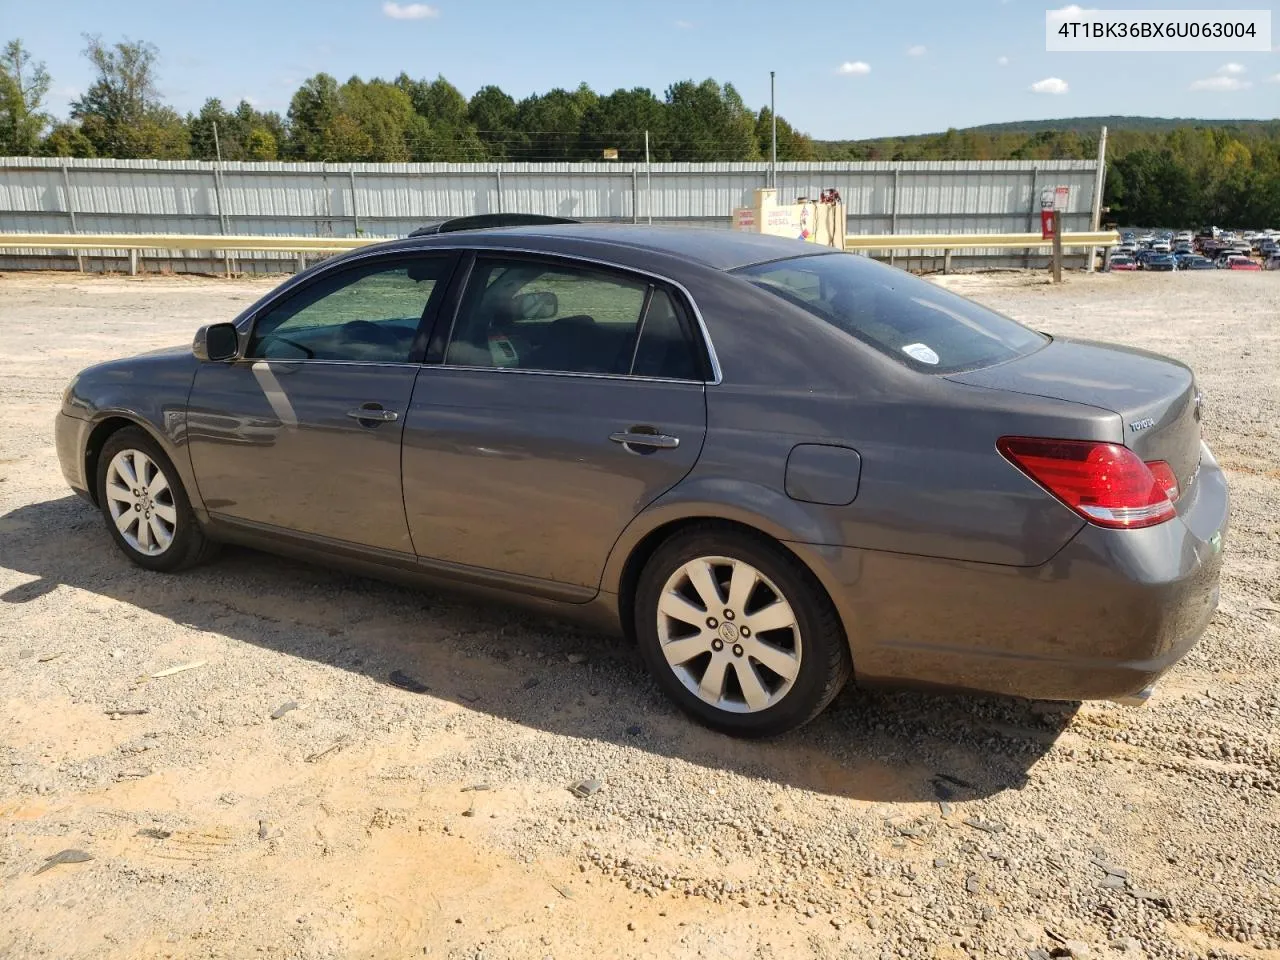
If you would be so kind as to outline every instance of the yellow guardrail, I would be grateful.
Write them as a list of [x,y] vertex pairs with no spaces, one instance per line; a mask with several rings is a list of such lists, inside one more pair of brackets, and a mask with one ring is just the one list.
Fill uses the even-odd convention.
[[272,251],[299,253],[344,251],[386,241],[391,238],[203,235],[139,234],[84,234],[0,233],[0,249],[26,248],[68,250],[149,250]]
[[[316,252],[339,252],[382,242],[390,238],[140,234],[84,234],[0,233],[0,249],[28,248],[77,250],[173,250]],[[846,250],[955,250],[979,248],[1017,249],[1050,247],[1052,243],[1037,233],[1010,234],[928,234],[846,235]],[[1111,247],[1121,242],[1116,231],[1064,232],[1062,238],[1063,247]]]
[[[934,234],[846,235],[845,250],[958,250],[978,248],[1001,248],[1006,249],[1047,248],[1052,246],[1052,240],[1043,238],[1040,233],[1016,233],[1012,234]],[[1110,247],[1120,244],[1119,234],[1114,231],[1093,232],[1062,232],[1062,247]]]

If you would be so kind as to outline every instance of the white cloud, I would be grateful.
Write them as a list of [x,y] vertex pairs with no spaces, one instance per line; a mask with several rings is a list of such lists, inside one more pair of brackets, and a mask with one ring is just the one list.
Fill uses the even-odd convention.
[[1246,69],[1243,65],[1236,63],[1227,63],[1218,69],[1217,73],[1221,75],[1226,75],[1237,76],[1245,73]]
[[913,57],[921,57],[926,55],[928,49],[923,45],[913,45],[907,49],[907,55]]
[[1029,87],[1031,91],[1039,94],[1062,95],[1068,93],[1069,87],[1068,82],[1056,77],[1049,77],[1034,83]]
[[1049,13],[1063,18],[1067,17],[1076,16],[1088,12],[1094,12],[1097,8],[1084,8],[1076,4],[1070,4],[1061,8],[1048,11]]
[[692,29],[696,25],[692,22],[687,20],[676,20],[674,25],[680,29]]
[[1267,78],[1267,82],[1275,84],[1280,84],[1280,73],[1276,73]]
[[998,57],[996,61],[997,65],[1003,67],[1008,65],[1010,61],[1008,57],[1003,55]]
[[865,75],[870,73],[871,69],[870,65],[862,61],[847,62],[841,64],[837,69],[838,73],[844,75]]
[[402,20],[418,20],[435,18],[439,16],[439,9],[424,3],[412,3],[402,4],[389,0],[382,5],[383,14],[391,19]]
[[1193,91],[1226,92],[1234,92],[1247,89],[1252,86],[1251,82],[1228,76],[1217,76],[1193,81],[1188,88]]

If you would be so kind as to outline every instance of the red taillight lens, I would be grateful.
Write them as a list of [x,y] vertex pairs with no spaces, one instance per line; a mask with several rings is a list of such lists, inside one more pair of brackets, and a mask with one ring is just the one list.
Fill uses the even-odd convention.
[[996,443],[999,451],[1018,468],[1090,522],[1110,528],[1139,528],[1161,523],[1175,516],[1173,501],[1177,493],[1177,480],[1167,463],[1146,464],[1131,450],[1119,444],[1005,436]]
[[1164,491],[1171,503],[1176,503],[1180,494],[1179,484],[1175,473],[1168,463],[1164,461],[1150,461],[1146,463],[1156,481]]

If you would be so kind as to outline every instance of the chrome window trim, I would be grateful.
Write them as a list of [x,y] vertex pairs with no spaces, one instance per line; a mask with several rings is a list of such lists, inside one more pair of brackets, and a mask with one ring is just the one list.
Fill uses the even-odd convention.
[[237,357],[232,363],[254,364],[261,363],[360,366],[368,366],[406,368],[417,368],[424,365],[407,361],[340,360],[305,358],[293,359],[277,357]]
[[484,372],[502,376],[525,375],[564,377],[678,384],[702,387],[709,385],[710,381],[632,375],[535,369],[507,367],[442,364],[423,365],[423,370],[474,372]]
[[[433,245],[429,247],[362,252],[334,263],[331,268],[319,271],[311,277],[318,280],[331,269],[340,269],[367,259],[399,257],[436,253],[471,253],[478,256],[488,252],[517,253],[576,263],[590,264],[659,281],[679,291],[690,307],[710,362],[712,377],[708,380],[669,380],[662,378],[637,377],[626,374],[579,374],[563,371],[540,371],[526,370],[520,372],[664,382],[697,383],[713,386],[723,382],[723,374],[710,333],[696,300],[686,286],[670,277],[647,270],[596,258],[516,246],[472,246],[464,244]],[[291,285],[245,318],[242,336],[250,332],[259,314],[290,294]],[[451,369],[491,370],[496,368],[451,366],[443,364],[421,364],[425,367],[447,366]],[[376,363],[376,361],[334,361],[293,360],[281,362],[306,363],[326,362],[330,363],[353,362]]]

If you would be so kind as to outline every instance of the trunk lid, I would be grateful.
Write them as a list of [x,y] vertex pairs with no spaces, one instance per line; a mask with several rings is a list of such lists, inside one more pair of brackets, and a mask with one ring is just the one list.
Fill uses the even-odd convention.
[[1051,343],[1032,354],[996,366],[950,375],[951,380],[981,387],[1077,402],[1115,412],[1121,418],[1124,443],[1145,461],[1165,460],[1174,471],[1184,496],[1193,480],[1200,461],[1201,401],[1192,370],[1177,361],[1139,349],[1057,337]]

